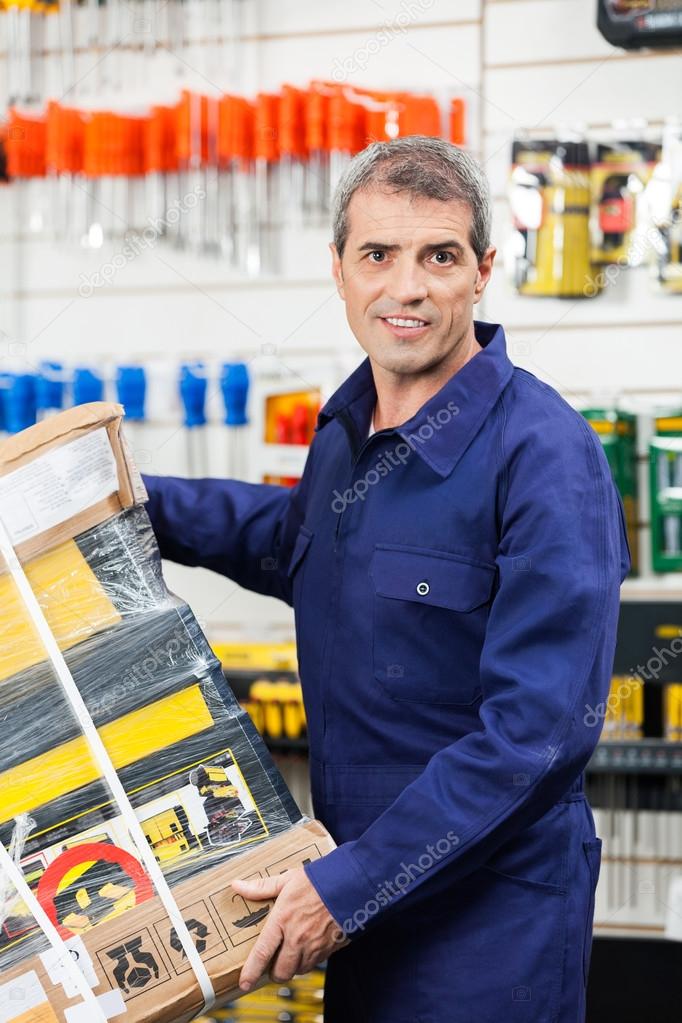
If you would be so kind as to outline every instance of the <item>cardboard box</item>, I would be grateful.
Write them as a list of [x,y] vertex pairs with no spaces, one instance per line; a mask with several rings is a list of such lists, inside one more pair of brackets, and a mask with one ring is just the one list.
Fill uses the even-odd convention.
[[[268,912],[268,904],[248,905],[229,888],[230,877],[269,875],[325,854],[334,844],[320,824],[303,819],[260,736],[227,685],[220,665],[188,607],[166,590],[149,518],[140,503],[147,496],[125,445],[119,406],[102,403],[73,409],[0,444],[0,515],[43,613],[214,984],[220,1002],[236,995],[237,976]],[[103,780],[71,706],[6,564],[0,565],[0,707],[5,725],[0,740],[0,839],[6,848],[20,834],[18,859],[28,885],[73,952],[108,1017],[130,1023],[183,1023],[203,1008],[196,977],[165,910],[141,864],[123,812]],[[26,903],[18,899],[0,909],[0,1023],[91,1023],[91,1011],[76,994]]]
[[[125,1023],[187,1023],[203,1008],[196,981],[171,928],[170,923],[159,900],[155,898],[67,943],[75,951],[108,1018]],[[185,920],[192,933],[215,988],[220,1005],[237,996],[239,972],[265,921],[272,902],[249,903],[233,892],[229,882],[236,877],[268,877],[325,855],[334,845],[320,823],[308,821],[240,856],[225,867],[217,867],[173,889]],[[0,975],[0,1020],[4,1023],[92,1023],[80,999],[69,997],[69,985],[60,970],[51,967],[54,957],[51,951],[35,957]]]

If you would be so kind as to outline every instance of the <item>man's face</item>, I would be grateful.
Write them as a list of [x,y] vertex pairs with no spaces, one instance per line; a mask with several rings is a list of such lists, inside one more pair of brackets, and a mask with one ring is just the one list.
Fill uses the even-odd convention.
[[413,375],[427,372],[440,364],[455,361],[460,350],[472,336],[473,306],[480,300],[491,272],[496,249],[489,249],[480,264],[470,244],[471,212],[466,204],[421,198],[415,199],[404,193],[391,194],[373,189],[355,192],[348,207],[349,232],[342,261],[332,243],[333,272],[340,295],[345,300],[348,323],[360,344],[375,364],[396,375]]

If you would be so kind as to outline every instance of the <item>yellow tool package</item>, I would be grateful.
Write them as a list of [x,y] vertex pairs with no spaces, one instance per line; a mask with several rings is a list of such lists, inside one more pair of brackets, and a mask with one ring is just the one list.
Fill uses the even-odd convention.
[[249,904],[230,888],[230,877],[275,874],[322,855],[334,845],[320,824],[303,818],[247,713],[239,706],[190,608],[166,590],[153,531],[143,506],[146,494],[124,443],[121,406],[99,403],[69,410],[0,444],[0,703],[4,731],[0,740],[0,1019],[5,1023],[96,1023],[110,1019],[131,1023],[185,1023],[203,1009],[235,998],[240,969],[272,904]]

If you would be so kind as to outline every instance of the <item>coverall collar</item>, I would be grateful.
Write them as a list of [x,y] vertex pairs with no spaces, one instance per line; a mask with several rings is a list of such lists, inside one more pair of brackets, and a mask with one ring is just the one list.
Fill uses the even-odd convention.
[[[446,382],[441,389],[424,404],[413,417],[396,428],[396,432],[406,441],[430,468],[444,478],[450,474],[491,410],[512,376],[513,365],[507,356],[505,334],[501,325],[474,320],[475,337],[483,348]],[[344,420],[344,425],[351,425],[357,451],[367,436],[370,419],[376,400],[376,392],[370,361],[367,357],[330,398],[319,413],[316,431],[337,416]]]

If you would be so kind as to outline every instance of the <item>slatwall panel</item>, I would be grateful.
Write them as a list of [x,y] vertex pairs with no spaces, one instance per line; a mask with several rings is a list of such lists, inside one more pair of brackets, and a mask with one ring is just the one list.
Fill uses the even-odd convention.
[[[617,118],[643,117],[659,122],[680,111],[682,60],[681,54],[631,55],[610,47],[595,29],[596,0],[348,0],[341,6],[305,0],[244,0],[245,26],[237,86],[245,91],[342,76],[352,84],[432,90],[445,102],[453,94],[468,97],[471,147],[482,155],[495,197],[494,240],[501,254],[508,231],[506,189],[511,140],[518,128],[578,124],[598,128]],[[79,296],[78,283],[117,250],[90,251],[41,241],[19,246],[13,239],[18,211],[15,192],[0,188],[0,353],[29,359],[91,357],[93,350],[120,361],[136,354],[173,360],[191,356],[258,359],[263,345],[273,346],[283,362],[302,353],[344,352],[351,364],[359,352],[328,274],[327,231],[305,231],[285,239],[284,279],[251,281],[236,278],[225,265],[158,246],[118,272],[113,282],[87,299]],[[655,294],[644,271],[621,274],[615,284],[595,301],[521,299],[510,290],[499,266],[479,314],[507,325],[511,357],[570,396],[642,392],[663,398],[674,380],[682,381],[682,300]],[[169,100],[182,85],[198,86],[191,46],[183,54],[182,75],[171,55],[159,54],[146,81],[132,76],[116,91],[119,101],[134,106],[153,96]],[[227,590],[183,572],[177,585],[196,601],[199,613],[210,619],[264,621],[260,602],[229,601],[214,612]],[[81,56],[79,90],[94,99],[96,82],[107,81],[106,65],[96,70],[92,56]],[[235,73],[216,51],[211,78],[199,87],[224,89]],[[273,606],[264,617],[278,620],[289,611]],[[50,73],[57,89],[60,71],[55,62]],[[0,58],[0,94],[3,90],[5,60]],[[159,460],[166,466],[170,441]]]

